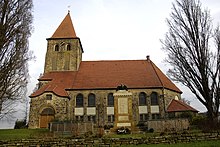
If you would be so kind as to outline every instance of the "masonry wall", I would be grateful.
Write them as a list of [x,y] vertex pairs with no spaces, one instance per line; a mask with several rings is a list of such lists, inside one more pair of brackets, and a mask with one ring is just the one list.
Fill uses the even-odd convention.
[[[45,61],[45,67],[44,72],[46,73],[50,71],[66,71],[68,70],[73,71],[77,71],[79,67],[80,63],[82,59],[82,51],[79,40],[77,39],[50,39],[48,40],[47,51]],[[59,51],[55,51],[55,46],[58,45],[59,47]],[[70,45],[71,49],[69,52],[67,49],[67,45]]]
[[[68,91],[69,97],[70,95],[70,100],[66,98],[62,98],[52,93],[45,93],[40,96],[35,98],[31,98],[30,107],[29,124],[29,128],[39,128],[40,118],[40,114],[44,108],[48,107],[52,107],[55,111],[55,119],[60,121],[65,120],[71,120],[76,121],[76,116],[78,112],[75,111],[79,110],[82,111],[82,116],[84,121],[87,122],[88,120],[88,115],[95,114],[96,118],[95,125],[103,126],[109,124],[107,111],[109,110],[107,103],[107,98],[109,93],[115,93],[115,90],[80,90],[78,91]],[[139,106],[139,96],[140,92],[145,92],[147,96],[146,98],[147,104],[144,108],[146,108],[147,115],[149,116],[148,120],[152,120],[152,114],[157,113],[163,118],[165,117],[165,111],[171,100],[176,97],[180,98],[180,94],[169,90],[155,89],[128,89],[132,94],[132,108],[133,112],[132,116],[135,124],[138,124],[140,119],[139,112],[141,110]],[[152,106],[150,100],[150,94],[153,92],[157,92],[159,101],[159,106]],[[79,93],[83,94],[84,100],[84,105],[81,109],[76,108],[76,97]],[[88,95],[91,93],[95,94],[96,98],[96,107],[88,107]],[[52,100],[46,100],[46,94],[52,94]]]
[[[52,93],[45,93],[40,96],[35,98],[31,98],[30,104],[29,121],[28,126],[29,124],[29,128],[39,128],[40,126],[40,122],[41,112],[46,108],[50,108],[54,109],[55,113],[54,115],[55,119],[62,121],[63,120],[68,120],[69,116],[68,114],[68,110],[69,100],[66,98],[62,98],[58,97]],[[47,100],[46,97],[47,94],[52,95],[52,100]]]
[[0,140],[0,146],[71,146],[101,146],[105,147],[126,145],[153,144],[160,144],[160,143],[169,145],[170,144],[181,143],[185,143],[202,141],[219,140],[220,138],[220,134],[218,133],[201,133],[199,134],[172,134],[163,136],[153,137],[132,138],[88,138],[90,137],[84,138],[74,138],[70,139],[60,138],[54,138],[36,139],[32,139],[12,140]]

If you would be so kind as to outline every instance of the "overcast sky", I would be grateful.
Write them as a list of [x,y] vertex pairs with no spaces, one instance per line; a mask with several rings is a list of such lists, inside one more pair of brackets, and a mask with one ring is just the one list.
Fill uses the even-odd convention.
[[[161,46],[160,39],[164,39],[164,36],[168,29],[166,24],[165,19],[169,17],[174,0],[51,0],[34,0],[34,28],[30,42],[30,48],[36,57],[35,61],[30,62],[29,66],[30,80],[28,96],[30,95],[37,83],[40,73],[43,73],[45,57],[47,46],[46,38],[50,38],[69,10],[77,36],[81,39],[82,45],[84,50],[83,59],[84,61],[97,60],[120,60],[127,59],[125,60],[145,59],[147,55],[150,55],[151,60],[166,74],[168,67],[168,65],[164,63],[165,55],[164,51],[161,50]],[[209,8],[213,17],[215,23],[220,22],[220,0],[202,0],[203,7]],[[183,97],[191,101],[191,105],[200,111],[205,111],[205,109],[194,97],[187,89],[179,84],[176,85],[183,91],[182,97]]]

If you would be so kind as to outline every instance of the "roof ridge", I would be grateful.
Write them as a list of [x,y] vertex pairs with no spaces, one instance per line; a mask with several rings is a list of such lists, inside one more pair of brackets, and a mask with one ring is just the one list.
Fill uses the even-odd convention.
[[[150,60],[149,59],[148,63],[149,61],[152,66],[154,71],[155,71],[156,75],[160,82],[163,88],[164,88],[164,85],[159,76],[156,69],[155,70],[156,65]],[[158,69],[158,68],[157,67],[157,69]],[[161,72],[162,72],[162,71],[161,70]]]
[[117,59],[119,60],[96,60],[84,61],[81,62],[102,62],[104,61],[107,62],[114,62],[127,61],[146,61],[146,59],[135,59],[131,60],[127,59],[123,60]]

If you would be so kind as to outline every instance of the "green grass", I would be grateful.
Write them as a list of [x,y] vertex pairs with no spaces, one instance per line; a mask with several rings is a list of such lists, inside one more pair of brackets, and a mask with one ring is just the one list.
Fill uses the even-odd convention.
[[[6,129],[4,130],[0,130],[0,140],[8,140],[23,139],[40,138],[53,137],[53,134],[48,131],[50,130],[46,129]],[[168,144],[158,144],[148,145],[144,144],[138,145],[125,145],[121,147],[137,147],[135,146],[142,147],[220,147],[220,140],[214,140],[212,141],[208,141],[194,142],[186,143]],[[145,134],[134,134],[120,135],[114,134],[105,136],[103,137],[110,138],[136,138],[143,137],[158,136],[158,134],[156,133],[149,133]]]
[[195,142],[185,143],[169,144],[156,144],[148,145],[144,144],[138,145],[124,145],[120,147],[134,147],[132,146],[137,147],[220,147],[220,140],[213,140],[211,141],[207,141]]
[[41,138],[47,136],[49,136],[50,135],[49,130],[45,129],[4,129],[0,130],[0,140],[5,140],[22,139],[37,138]]

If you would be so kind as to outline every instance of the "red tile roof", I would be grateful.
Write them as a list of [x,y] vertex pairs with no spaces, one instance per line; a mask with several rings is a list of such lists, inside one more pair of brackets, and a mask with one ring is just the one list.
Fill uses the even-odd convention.
[[173,99],[169,105],[167,109],[167,112],[181,112],[186,111],[199,112],[197,110],[183,102],[182,101]]
[[57,29],[54,33],[51,38],[77,38],[72,22],[71,18],[69,13],[68,13]]
[[44,74],[39,80],[40,81],[48,81],[48,84],[47,84],[43,86],[32,94],[31,95],[30,97],[35,97],[40,95],[44,93],[45,92],[52,92],[57,95],[63,97],[68,97],[68,92],[67,94],[66,89],[71,87],[73,82],[75,78],[76,72],[70,71],[64,71],[60,72],[52,72]]
[[59,96],[68,97],[68,96],[65,90],[69,90],[94,89],[113,89],[117,88],[117,86],[121,84],[125,84],[129,89],[138,88],[164,88],[181,93],[182,93],[162,72],[154,63],[149,60],[114,60],[112,61],[83,61],[81,62],[79,70],[75,72],[73,71],[68,71],[52,72],[44,74],[39,80],[41,81],[45,81],[49,80],[50,82],[46,85],[41,88],[31,95],[30,97],[35,97],[43,93],[48,91],[53,92]]

